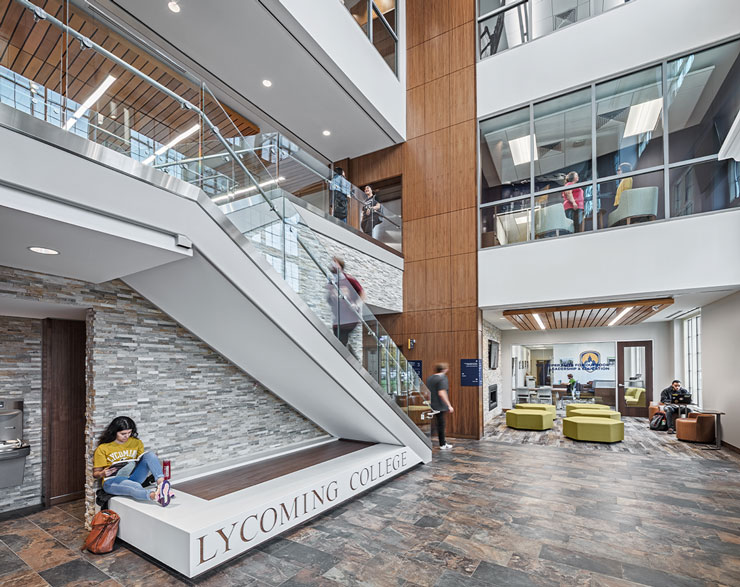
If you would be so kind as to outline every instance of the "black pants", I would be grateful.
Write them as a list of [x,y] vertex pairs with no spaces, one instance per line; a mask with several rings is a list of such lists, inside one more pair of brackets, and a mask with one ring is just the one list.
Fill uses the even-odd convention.
[[446,411],[442,411],[434,415],[434,422],[436,425],[440,447],[446,444],[445,432],[446,428]]
[[584,214],[584,209],[575,209],[571,208],[565,210],[566,217],[574,221],[574,233],[580,232],[581,224],[583,220]]
[[337,337],[344,346],[348,346],[349,338],[351,334],[357,326],[357,323],[346,323],[348,324],[335,325],[335,332]]
[[688,406],[671,405],[667,405],[663,407],[666,416],[667,425],[668,429],[675,429],[675,421],[677,417],[680,413],[688,413],[692,411]]

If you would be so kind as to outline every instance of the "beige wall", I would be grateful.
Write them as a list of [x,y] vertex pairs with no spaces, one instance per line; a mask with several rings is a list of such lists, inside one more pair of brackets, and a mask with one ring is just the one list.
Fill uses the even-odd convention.
[[740,291],[702,308],[701,356],[702,372],[703,398],[704,409],[717,410],[727,413],[722,419],[722,433],[724,441],[740,449],[740,380],[737,369],[737,359],[740,346]]

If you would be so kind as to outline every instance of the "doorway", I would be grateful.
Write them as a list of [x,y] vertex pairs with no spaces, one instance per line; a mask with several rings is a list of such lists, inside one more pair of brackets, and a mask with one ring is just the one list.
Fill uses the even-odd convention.
[[49,318],[42,321],[42,392],[43,500],[46,507],[83,497],[85,485],[85,421],[86,399],[85,366],[86,326],[84,321],[54,319]]
[[648,410],[649,398],[653,397],[652,381],[653,377],[653,364],[652,341],[617,342],[618,370],[618,407],[623,416],[648,417]]

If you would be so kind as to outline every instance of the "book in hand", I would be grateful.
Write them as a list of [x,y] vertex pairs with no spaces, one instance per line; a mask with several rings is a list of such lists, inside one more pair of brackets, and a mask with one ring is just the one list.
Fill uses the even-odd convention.
[[110,477],[117,475],[118,471],[119,471],[124,467],[130,463],[138,463],[142,456],[149,451],[142,452],[137,458],[133,458],[121,460],[115,462],[111,464],[106,468],[115,470],[114,474],[109,476]]

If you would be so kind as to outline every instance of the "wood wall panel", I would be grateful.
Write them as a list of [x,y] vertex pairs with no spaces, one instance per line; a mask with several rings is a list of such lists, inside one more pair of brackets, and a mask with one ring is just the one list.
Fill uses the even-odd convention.
[[450,71],[455,72],[471,64],[469,58],[470,53],[475,51],[475,32],[474,27],[467,25],[463,25],[457,27],[451,31],[450,48]]
[[449,101],[449,124],[454,125],[458,123],[473,119],[475,116],[475,70],[474,66],[469,66],[452,73],[449,77],[450,82]]
[[449,75],[450,71],[451,37],[451,33],[444,33],[431,39],[423,52],[424,58],[424,82],[430,82],[444,76]]
[[[460,387],[460,359],[481,358],[480,312],[477,305],[477,218],[475,60],[475,0],[407,0],[407,142],[400,146],[352,160],[350,180],[359,185],[402,174],[402,213],[404,224],[404,312],[399,316],[383,316],[379,318],[410,360],[423,360],[423,378],[432,374],[435,362],[449,362],[450,395],[455,411],[448,420],[448,435],[479,439],[483,431],[482,387]],[[417,340],[414,350],[404,349],[408,338]]]
[[448,127],[450,123],[449,109],[450,97],[450,93],[449,76],[445,76],[435,80],[425,83],[424,116],[424,129],[426,133],[431,133]]

